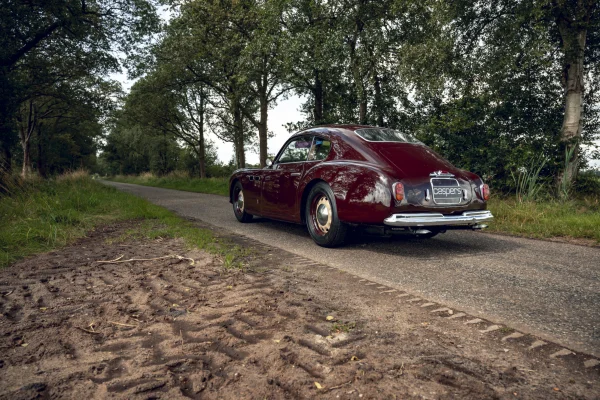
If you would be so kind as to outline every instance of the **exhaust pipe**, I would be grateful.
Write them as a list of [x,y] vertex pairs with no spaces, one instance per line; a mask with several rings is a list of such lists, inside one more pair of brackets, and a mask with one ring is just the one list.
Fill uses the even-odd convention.
[[418,230],[413,230],[412,233],[418,235],[423,235],[430,234],[431,232],[431,231],[424,229],[416,229]]
[[477,224],[472,227],[473,230],[480,230],[484,229],[488,227],[488,225],[484,224]]

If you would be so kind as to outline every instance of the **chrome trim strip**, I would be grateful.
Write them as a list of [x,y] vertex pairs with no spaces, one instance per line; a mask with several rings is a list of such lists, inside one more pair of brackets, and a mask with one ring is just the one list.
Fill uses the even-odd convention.
[[393,214],[384,220],[384,225],[403,227],[441,226],[462,225],[475,225],[484,222],[490,221],[494,218],[491,212],[486,209],[481,211],[468,211],[464,212],[460,215],[446,215],[439,213],[405,213]]

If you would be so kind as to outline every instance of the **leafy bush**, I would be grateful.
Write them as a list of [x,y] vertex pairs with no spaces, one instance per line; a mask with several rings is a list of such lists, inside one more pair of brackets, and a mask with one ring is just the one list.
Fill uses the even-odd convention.
[[595,196],[600,197],[600,171],[594,170],[580,172],[575,183],[575,191],[578,195],[589,196]]

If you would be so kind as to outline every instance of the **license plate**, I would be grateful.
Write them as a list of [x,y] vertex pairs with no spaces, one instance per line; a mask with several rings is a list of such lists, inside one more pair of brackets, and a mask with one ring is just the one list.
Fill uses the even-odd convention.
[[433,187],[432,189],[434,201],[437,203],[445,204],[449,204],[460,203],[463,195],[461,187]]

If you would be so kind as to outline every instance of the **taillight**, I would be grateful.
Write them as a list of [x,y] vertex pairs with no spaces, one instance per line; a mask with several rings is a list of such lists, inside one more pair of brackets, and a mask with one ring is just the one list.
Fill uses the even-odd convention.
[[394,183],[393,186],[394,197],[396,201],[401,202],[404,198],[404,187],[402,183],[400,182],[396,182],[398,183]]
[[491,195],[490,192],[489,186],[486,184],[484,184],[483,183],[481,193],[482,191],[482,197],[485,201],[489,200]]

